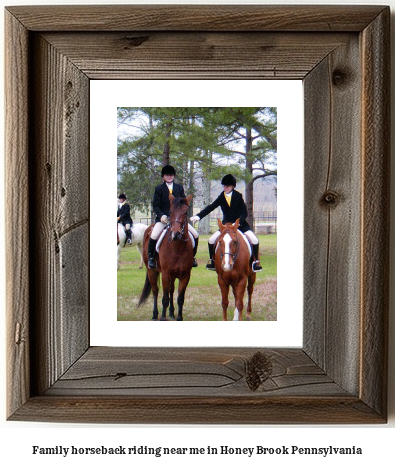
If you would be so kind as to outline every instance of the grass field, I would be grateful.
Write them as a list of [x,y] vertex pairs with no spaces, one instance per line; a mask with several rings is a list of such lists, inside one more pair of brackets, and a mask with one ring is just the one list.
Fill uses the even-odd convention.
[[[191,278],[186,293],[183,312],[184,321],[222,321],[221,293],[218,285],[216,272],[206,270],[205,266],[208,260],[208,251],[207,242],[210,235],[201,235],[197,254],[198,268],[193,268]],[[137,309],[137,303],[144,285],[146,273],[146,268],[138,269],[140,262],[140,255],[135,247],[126,247],[121,252],[120,265],[117,288],[118,296],[117,308],[119,321],[151,321],[153,304],[152,293],[144,306]],[[276,321],[277,317],[277,235],[260,235],[260,255],[263,272],[257,273],[255,287],[252,299],[252,320]],[[233,296],[230,290],[229,299],[228,320],[232,320],[234,307]],[[161,308],[162,290],[159,291],[158,306],[161,315]],[[176,307],[176,296],[178,281],[176,281],[176,288],[174,301]],[[245,299],[245,306],[247,302],[247,293]],[[245,320],[245,311],[242,316]]]

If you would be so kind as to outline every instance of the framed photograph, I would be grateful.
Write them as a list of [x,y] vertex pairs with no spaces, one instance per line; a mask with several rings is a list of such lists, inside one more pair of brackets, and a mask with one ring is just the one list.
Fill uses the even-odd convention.
[[[389,7],[378,6],[67,6],[11,7],[6,8],[6,60],[7,374],[8,420],[106,423],[315,424],[385,423],[387,419],[387,388],[389,241]],[[302,80],[304,100],[304,179],[303,270],[303,339],[301,347],[268,347],[266,343],[232,347],[93,346],[90,339],[91,299],[90,232],[97,229],[90,215],[90,86],[94,80],[211,80]],[[14,235],[28,226],[29,240]],[[293,202],[292,184],[286,191],[290,206]],[[157,323],[158,327],[175,323]]]
[[[105,248],[114,244],[114,231],[111,224],[100,222],[100,229],[92,231],[90,251],[101,256],[90,256],[91,290],[90,341],[90,345],[147,346],[231,346],[302,347],[303,285],[301,273],[303,268],[303,94],[302,80],[197,80],[94,80],[90,85],[91,189],[90,220],[95,221],[109,221],[114,214],[114,194],[126,193],[133,220],[133,243],[127,246],[123,229],[119,226],[120,235],[118,271],[114,270],[114,252]],[[195,193],[188,209],[195,214],[216,199],[222,191],[221,178],[231,170],[237,177],[236,190],[246,198],[244,145],[243,126],[229,138],[226,122],[234,123],[237,112],[249,116],[253,111],[260,120],[269,123],[260,132],[269,131],[275,138],[276,152],[261,149],[263,140],[258,132],[254,131],[254,152],[261,156],[253,167],[262,168],[268,164],[280,175],[278,179],[255,170],[256,181],[253,186],[254,220],[250,224],[259,240],[260,257],[263,270],[256,275],[252,300],[252,321],[266,321],[253,328],[245,324],[236,329],[231,323],[222,323],[221,291],[217,281],[217,273],[206,269],[209,255],[207,242],[218,229],[218,216],[222,220],[221,208],[203,219],[212,225],[198,223],[199,239],[197,254],[198,266],[192,269],[183,307],[184,324],[165,333],[161,325],[152,324],[154,297],[150,294],[144,305],[137,305],[146,279],[147,269],[140,269],[141,259],[138,243],[145,232],[139,232],[142,224],[150,223],[154,189],[161,182],[162,148],[160,120],[156,123],[159,129],[152,129],[146,113],[170,113],[175,129],[170,145],[170,161],[176,170],[176,182],[183,184],[185,194]],[[141,139],[149,138],[149,132],[155,135],[156,147],[141,147]],[[234,319],[233,294],[231,289],[229,295],[228,320]],[[217,181],[211,182],[211,197],[209,188],[210,179],[202,179],[208,168]],[[212,134],[212,119],[217,124],[225,119],[219,132]],[[192,113],[199,125],[193,126],[186,118],[186,113]],[[293,187],[293,205],[288,204],[287,187]],[[158,297],[159,314],[162,315],[162,288]],[[247,297],[245,292],[242,319],[246,319]],[[226,134],[226,147],[220,144],[224,130]],[[113,314],[116,310],[119,324],[115,323]],[[209,155],[204,154],[209,139]],[[210,329],[200,322],[210,321]],[[277,224],[282,227],[280,233],[276,233]],[[256,108],[257,102],[268,106]],[[179,112],[183,114],[181,122],[177,118]]]

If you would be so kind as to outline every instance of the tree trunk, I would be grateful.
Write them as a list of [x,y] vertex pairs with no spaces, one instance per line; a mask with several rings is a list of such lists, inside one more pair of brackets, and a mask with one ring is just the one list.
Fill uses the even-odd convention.
[[254,230],[253,209],[254,209],[253,204],[253,183],[252,179],[253,173],[253,159],[251,154],[252,144],[252,132],[250,128],[246,128],[246,147],[245,151],[246,155],[246,168],[249,174],[251,174],[251,182],[247,183],[246,181],[245,200],[248,214],[247,221],[251,228],[251,230]]
[[193,161],[191,161],[190,176],[190,183],[189,194],[191,194],[193,195],[189,208],[189,217],[192,217],[193,213],[194,206],[195,188],[194,184],[195,172],[195,162]]
[[164,145],[163,158],[163,166],[169,165],[170,163],[170,145],[171,129],[172,125],[171,122],[167,122],[169,123],[166,123],[166,131],[165,138],[166,136],[166,141]]
[[[202,198],[203,208],[205,208],[211,202],[210,199],[210,195],[211,183],[206,174],[204,173],[203,172],[202,183],[203,196]],[[208,215],[202,219],[199,223],[199,233],[204,234],[209,234],[210,232],[210,215]]]
[[[211,202],[211,181],[209,180],[210,168],[210,162],[207,167],[202,170],[202,204],[204,209]],[[208,215],[199,222],[199,233],[204,234],[208,234],[211,232],[210,227],[210,215]],[[208,152],[208,162],[212,161],[212,156],[211,152]]]

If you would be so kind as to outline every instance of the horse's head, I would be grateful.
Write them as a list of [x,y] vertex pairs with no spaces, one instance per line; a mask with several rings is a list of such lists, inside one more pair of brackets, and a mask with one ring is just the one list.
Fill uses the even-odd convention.
[[180,240],[181,238],[188,239],[188,213],[189,205],[192,199],[192,194],[185,198],[180,197],[176,198],[171,194],[169,194],[170,206],[170,236],[172,240]]
[[221,234],[217,241],[217,250],[220,254],[221,266],[224,271],[230,271],[233,267],[238,256],[240,248],[240,242],[237,230],[239,226],[239,219],[236,220],[235,224],[227,223],[224,225],[218,218],[218,224]]

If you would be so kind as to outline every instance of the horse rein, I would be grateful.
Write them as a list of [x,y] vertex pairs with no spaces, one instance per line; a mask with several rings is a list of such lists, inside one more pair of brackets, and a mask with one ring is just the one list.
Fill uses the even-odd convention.
[[[180,240],[185,241],[183,242],[188,242],[189,238],[183,238],[186,226],[187,226],[187,217],[186,217],[184,222],[183,223],[178,220],[178,218],[172,222],[167,224],[167,229],[171,227],[172,227],[172,225],[176,223],[180,224],[181,229],[180,232],[181,236]],[[174,240],[171,239],[171,231],[169,231],[168,234],[169,243],[170,243]]]
[[[222,253],[221,248],[219,245],[220,250],[220,254],[221,260],[222,262],[223,256],[225,256],[227,254],[233,258],[233,264],[235,263],[240,251],[240,245],[238,236],[237,232],[228,230],[227,230],[222,233],[221,233],[222,241],[223,239],[223,235],[225,235],[227,233],[234,233],[236,236],[236,240],[231,240],[235,242],[237,246],[236,250],[234,254],[226,252],[224,253]],[[221,239],[220,241],[219,239],[216,244],[220,244]]]

